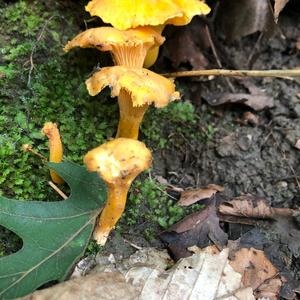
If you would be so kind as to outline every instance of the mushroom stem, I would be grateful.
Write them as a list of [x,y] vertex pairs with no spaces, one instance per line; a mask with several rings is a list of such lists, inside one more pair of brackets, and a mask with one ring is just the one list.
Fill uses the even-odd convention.
[[117,186],[113,184],[108,185],[108,189],[107,202],[102,212],[100,217],[99,222],[94,231],[94,238],[99,245],[105,245],[106,242],[111,230],[112,230],[117,222],[120,218],[125,208],[128,190],[130,185],[122,182],[121,184]]
[[143,117],[149,105],[148,104],[144,104],[141,106],[134,107],[133,104],[130,93],[123,89],[121,89],[118,99],[120,115],[120,118],[116,137],[122,137],[134,139],[138,139],[140,125],[143,119]]
[[[158,57],[159,53],[159,46],[155,46],[148,50],[148,51],[144,61],[144,67],[146,68],[150,68],[156,61]],[[164,29],[166,25],[164,24],[162,25],[160,25],[153,27],[154,30],[160,34],[161,34]]]
[[[49,146],[50,154],[49,161],[52,162],[58,163],[62,161],[63,153],[63,148],[61,140],[59,131],[57,127],[56,123],[48,122],[46,122],[42,130],[42,134],[46,135],[48,137],[49,141]],[[50,175],[53,182],[57,184],[61,184],[65,181],[54,171],[50,169]]]

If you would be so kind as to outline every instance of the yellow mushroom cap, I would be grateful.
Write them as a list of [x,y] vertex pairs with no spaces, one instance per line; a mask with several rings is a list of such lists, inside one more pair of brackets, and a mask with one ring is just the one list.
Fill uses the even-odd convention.
[[114,27],[121,30],[125,30],[129,28],[134,28],[140,26],[146,26],[148,25],[155,26],[163,24],[186,25],[190,22],[193,16],[207,14],[210,12],[210,8],[201,0],[137,0],[133,1],[123,0],[91,0],[86,7],[86,10],[93,16],[98,16],[106,23],[110,23]]
[[100,27],[86,30],[78,35],[72,40],[68,42],[64,49],[67,52],[73,48],[77,47],[88,48],[94,47],[101,51],[111,51],[114,61],[116,65],[123,65],[140,68],[142,67],[148,50],[156,46],[160,46],[166,40],[157,31],[149,27],[142,27],[123,31],[110,27]]
[[128,30],[124,31],[111,27],[99,27],[89,29],[77,35],[75,38],[68,42],[64,49],[67,52],[73,48],[77,47],[88,48],[96,48],[101,51],[113,51],[115,46],[128,46],[133,47],[138,45],[155,46],[159,46],[163,43],[165,39],[159,33],[153,29],[149,27],[142,27]]
[[120,181],[130,185],[137,175],[138,175],[143,171],[150,167],[152,160],[152,156],[150,150],[141,141],[125,138],[118,138],[101,145],[85,154],[84,161],[88,170],[92,172],[97,171],[102,178],[102,179],[109,184],[114,184]]
[[115,66],[111,67],[107,67],[103,68],[86,81],[87,88],[91,96],[94,96],[107,86],[110,86],[111,90],[111,96],[113,97],[118,96],[121,90],[122,89],[126,90],[131,96],[133,107],[143,106],[145,104],[149,105],[153,103],[158,108],[166,106],[169,102],[180,98],[180,93],[175,91],[175,84],[170,80],[160,75],[146,69],[136,69],[119,66]]

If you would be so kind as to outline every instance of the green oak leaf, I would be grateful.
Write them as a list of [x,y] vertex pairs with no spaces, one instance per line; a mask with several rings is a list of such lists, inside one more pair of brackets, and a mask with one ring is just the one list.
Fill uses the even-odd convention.
[[106,187],[96,173],[90,173],[83,167],[70,162],[64,162],[57,164],[49,163],[50,168],[56,171],[69,185],[71,189],[71,195],[67,200],[52,202],[22,201],[0,197],[0,224],[20,236],[23,241],[23,247],[17,252],[0,259],[0,299],[10,299],[20,297],[30,293],[47,282],[55,280],[61,281],[65,279],[74,263],[82,256],[89,240],[97,217],[106,198]]

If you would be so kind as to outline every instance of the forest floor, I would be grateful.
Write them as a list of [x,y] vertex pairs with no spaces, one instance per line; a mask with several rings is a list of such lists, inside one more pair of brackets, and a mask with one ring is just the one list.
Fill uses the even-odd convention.
[[[186,208],[175,205],[180,196],[179,190],[205,187],[209,184],[217,184],[225,187],[220,197],[231,199],[242,194],[250,194],[264,198],[274,207],[299,208],[300,198],[300,149],[295,146],[300,139],[300,79],[282,78],[228,79],[215,77],[176,79],[176,85],[182,96],[181,100],[162,110],[151,108],[147,113],[141,129],[140,139],[153,150],[153,169],[138,178],[131,189],[125,214],[102,251],[120,256],[127,256],[135,250],[132,244],[142,247],[166,247],[159,237],[160,233],[192,211],[200,208],[199,204]],[[115,99],[110,98],[108,89],[96,97],[89,97],[83,83],[96,67],[112,64],[109,56],[93,50],[78,50],[65,55],[61,49],[67,41],[85,28],[94,26],[98,22],[83,13],[83,3],[74,3],[70,1],[0,1],[0,23],[3,27],[0,34],[0,193],[5,196],[28,200],[59,199],[47,184],[49,178],[47,169],[39,158],[21,151],[22,144],[30,143],[42,154],[47,155],[47,142],[39,133],[45,121],[58,122],[65,149],[64,158],[81,164],[84,153],[114,136],[118,118],[118,109]],[[213,26],[211,33],[214,47],[224,68],[233,69],[248,69],[251,56],[253,69],[289,69],[300,67],[299,54],[296,44],[300,36],[300,11],[287,11],[279,20],[279,28],[272,35],[257,42],[261,34],[255,33],[228,44]],[[274,260],[277,255],[285,258],[285,263],[278,262],[296,278],[300,276],[299,257],[278,239],[278,232],[269,235],[267,242],[257,231],[257,227],[228,223],[224,228],[232,241],[248,233],[248,239],[257,239],[257,246],[267,251]],[[175,69],[173,60],[184,52],[181,48],[171,44],[174,31],[166,29],[166,36],[171,42],[162,47],[160,57],[154,69],[160,73],[193,67],[191,58],[201,60],[195,53],[178,63]],[[2,228],[0,232],[0,254],[5,255],[16,251],[21,244],[16,236]],[[193,44],[207,62],[205,68],[218,68],[217,59],[210,47]],[[217,105],[220,101],[238,94],[248,95],[236,103]],[[242,103],[245,98],[258,101],[263,106],[258,111]],[[192,33],[202,23],[198,20],[189,25]],[[88,253],[99,251],[92,242],[88,248]],[[68,194],[67,187],[62,188]]]

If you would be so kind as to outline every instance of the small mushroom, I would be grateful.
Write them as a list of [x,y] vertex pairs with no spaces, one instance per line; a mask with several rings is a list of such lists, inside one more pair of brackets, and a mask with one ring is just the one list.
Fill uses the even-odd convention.
[[94,237],[99,245],[104,245],[111,231],[121,216],[125,208],[128,191],[132,182],[141,172],[150,167],[152,160],[152,156],[150,150],[140,141],[124,138],[119,138],[108,142],[90,151],[85,155],[84,160],[88,170],[92,172],[97,172],[107,185],[108,189],[107,202],[101,214],[99,222],[94,231]]
[[96,48],[101,51],[110,51],[112,55],[115,65],[120,65],[137,68],[142,68],[147,52],[152,47],[161,45],[165,39],[155,30],[149,27],[142,27],[123,31],[110,27],[99,27],[86,30],[75,37],[75,38],[68,42],[64,49],[67,52],[76,47],[87,48]]
[[[165,25],[170,24],[180,26],[188,24],[195,15],[207,15],[210,11],[210,7],[201,0],[138,0],[134,1],[122,0],[91,0],[86,7],[86,10],[93,16],[98,16],[106,23],[110,23],[114,27],[121,30],[125,30],[131,28],[135,28],[141,26],[152,26],[159,34],[164,30]],[[159,45],[151,48],[145,60],[144,66],[147,68],[154,64],[157,58],[159,50]]]
[[[48,122],[46,122],[41,130],[42,134],[47,136],[49,140],[49,150],[50,154],[49,161],[52,162],[58,163],[62,161],[63,153],[63,148],[61,140],[59,131],[56,123]],[[53,182],[57,184],[61,184],[65,181],[54,171],[50,169],[50,175]]]
[[118,96],[119,107],[120,111],[120,119],[117,133],[117,137],[123,137],[137,139],[139,132],[139,128],[144,115],[149,105],[153,103],[158,108],[166,106],[169,102],[180,98],[179,93],[175,91],[175,86],[172,81],[164,77],[146,69],[135,69],[119,66],[101,68],[101,71],[94,73],[94,75],[86,81],[87,88],[91,96],[94,96],[100,92],[104,87],[109,86],[111,87],[111,96],[113,97]]

